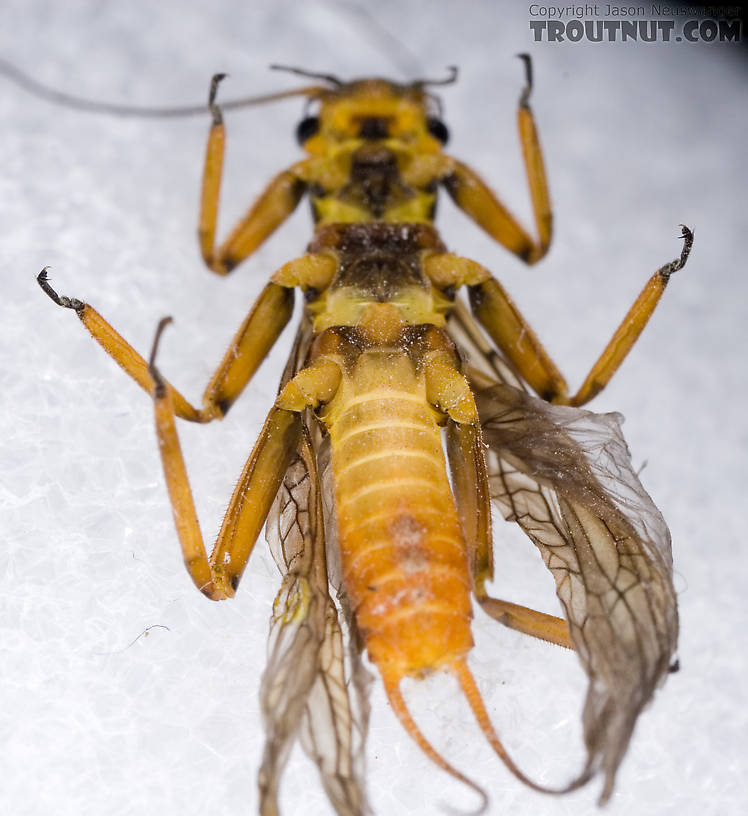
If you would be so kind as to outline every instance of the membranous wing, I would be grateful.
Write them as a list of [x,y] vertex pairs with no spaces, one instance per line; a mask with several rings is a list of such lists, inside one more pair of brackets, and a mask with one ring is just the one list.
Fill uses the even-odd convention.
[[606,776],[601,803],[612,793],[616,770],[626,751],[637,717],[668,670],[677,644],[678,619],[676,597],[672,580],[671,539],[664,520],[636,476],[620,426],[619,414],[596,414],[577,408],[554,406],[505,383],[486,386],[484,377],[475,377],[474,389],[486,445],[490,493],[506,519],[517,523],[535,543],[553,576],[576,652],[590,680],[582,719],[590,771],[602,770]]
[[275,599],[271,621],[268,659],[262,682],[261,701],[266,730],[266,743],[260,775],[261,813],[265,816],[278,813],[277,794],[282,771],[295,738],[299,735],[305,750],[318,766],[327,795],[339,816],[360,816],[368,812],[364,795],[362,751],[366,721],[359,713],[366,706],[349,696],[349,688],[356,696],[360,687],[347,681],[343,639],[336,606],[329,594],[325,554],[324,522],[315,461],[309,436],[305,434],[298,455],[289,468],[267,522],[266,535],[274,557],[283,575],[282,585]]
[[[363,816],[368,813],[363,784],[363,752],[368,712],[363,681],[355,668],[358,658],[355,647],[344,640],[335,603],[330,595],[326,553],[324,505],[311,429],[306,421],[300,447],[287,472],[266,523],[266,539],[283,578],[273,606],[268,649],[268,659],[261,686],[261,703],[267,738],[260,773],[261,814],[275,816],[279,813],[277,797],[281,774],[296,737],[318,767],[326,794],[339,816]],[[300,368],[306,351],[303,323],[284,380]]]

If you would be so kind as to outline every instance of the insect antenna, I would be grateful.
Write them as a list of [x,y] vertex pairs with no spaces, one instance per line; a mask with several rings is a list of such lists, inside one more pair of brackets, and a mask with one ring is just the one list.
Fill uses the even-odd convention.
[[382,21],[368,11],[365,5],[352,2],[348,0],[338,0],[330,5],[346,23],[350,24],[354,31],[362,40],[366,40],[387,59],[405,76],[417,75],[422,72],[422,63],[418,55],[408,45],[385,26]]
[[334,75],[314,72],[303,69],[297,67],[277,64],[271,64],[269,69],[292,73],[303,77],[322,80],[336,87],[342,87],[344,83]]
[[436,80],[430,79],[424,79],[414,80],[412,83],[413,86],[419,88],[423,88],[431,86],[443,86],[456,83],[459,72],[458,66],[452,65],[447,67],[449,74],[446,78]]
[[[122,117],[145,118],[176,118],[206,115],[211,111],[210,104],[174,106],[145,106],[111,103],[82,97],[53,88],[38,81],[7,61],[0,58],[0,73],[30,94],[51,103],[84,112]],[[300,88],[263,95],[235,99],[220,103],[223,111],[253,106],[297,96],[315,97],[329,90],[327,86],[308,86]]]
[[419,728],[408,709],[399,687],[400,678],[388,677],[382,672],[384,688],[388,700],[401,724],[408,734],[427,756],[440,768],[475,791],[481,798],[481,803],[474,816],[478,816],[484,813],[488,805],[488,796],[482,788],[447,762],[428,741]]
[[452,668],[481,730],[494,750],[512,774],[529,787],[541,793],[556,794],[561,794],[573,791],[586,783],[591,775],[591,769],[589,765],[585,767],[580,775],[566,786],[560,789],[553,789],[542,786],[528,778],[514,763],[501,742],[491,722],[481,695],[471,671],[464,660],[458,660],[453,664]]

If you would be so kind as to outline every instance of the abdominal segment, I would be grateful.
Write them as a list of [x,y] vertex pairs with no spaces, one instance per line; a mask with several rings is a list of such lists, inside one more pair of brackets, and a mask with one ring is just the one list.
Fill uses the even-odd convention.
[[464,540],[447,476],[439,426],[425,396],[425,387],[404,352],[362,354],[340,391],[329,421],[343,580],[371,659],[383,673],[392,676],[420,675],[432,669],[447,668],[472,648],[470,628],[470,578]]

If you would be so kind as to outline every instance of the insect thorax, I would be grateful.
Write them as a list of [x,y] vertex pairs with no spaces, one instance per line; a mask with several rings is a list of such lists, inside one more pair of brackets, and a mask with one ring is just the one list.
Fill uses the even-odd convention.
[[329,287],[307,306],[314,317],[315,332],[320,332],[333,326],[356,326],[369,304],[392,304],[397,307],[404,323],[410,326],[444,324],[444,313],[452,302],[433,285],[422,267],[425,255],[443,252],[444,248],[435,229],[427,224],[369,222],[365,223],[328,225],[319,230],[309,247],[310,253],[332,253],[336,257],[337,269]]

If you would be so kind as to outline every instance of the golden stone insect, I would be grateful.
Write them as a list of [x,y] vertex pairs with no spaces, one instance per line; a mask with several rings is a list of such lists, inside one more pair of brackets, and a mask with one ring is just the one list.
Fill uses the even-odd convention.
[[[222,110],[216,99],[221,75],[214,76],[208,100],[212,118],[205,161],[199,227],[201,253],[210,270],[224,276],[248,257],[308,197],[316,226],[306,253],[276,270],[246,317],[205,390],[201,407],[195,407],[164,378],[156,363],[162,320],[147,361],[86,302],[56,294],[42,271],[38,283],[58,305],[73,309],[99,345],[153,398],[156,430],[174,518],[187,570],[198,590],[214,601],[233,597],[262,527],[283,577],[272,614],[269,657],[260,692],[267,733],[259,782],[262,814],[276,814],[280,776],[296,739],[316,764],[331,804],[339,815],[368,813],[359,745],[366,729],[362,659],[364,648],[381,677],[389,702],[406,731],[436,764],[486,797],[481,788],[449,764],[423,736],[401,696],[400,681],[438,671],[454,674],[484,735],[511,773],[536,790],[559,793],[577,788],[599,771],[605,776],[602,801],[608,799],[638,716],[672,665],[678,624],[668,528],[634,473],[616,414],[599,415],[580,409],[606,385],[646,325],[672,274],[685,264],[694,236],[684,226],[682,255],[652,275],[578,391],[570,395],[563,377],[504,289],[480,263],[448,252],[433,224],[439,188],[495,240],[529,265],[543,258],[551,242],[552,216],[542,156],[529,99],[532,86],[530,58],[522,54],[527,74],[517,117],[538,237],[531,237],[472,169],[443,151],[448,135],[433,87],[455,81],[455,70],[444,80],[399,84],[381,79],[341,81],[338,77],[285,68],[315,83],[254,101],[299,95],[309,106],[296,131],[307,156],[275,177],[225,241],[215,242],[225,138]],[[508,627],[574,650],[590,680],[583,718],[588,761],[565,789],[552,791],[530,780],[509,757],[492,724],[470,670],[472,599],[491,617]],[[174,420],[204,423],[223,417],[241,393],[291,317],[296,287],[302,290],[306,305],[279,392],[236,486],[211,556],[205,550]],[[564,619],[488,596],[493,564],[491,502],[530,537],[554,577]],[[457,295],[467,287],[472,313]]]

